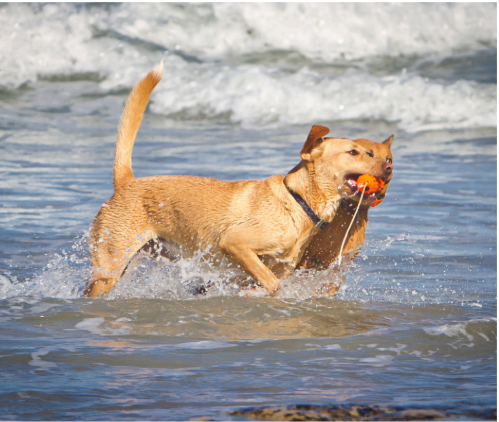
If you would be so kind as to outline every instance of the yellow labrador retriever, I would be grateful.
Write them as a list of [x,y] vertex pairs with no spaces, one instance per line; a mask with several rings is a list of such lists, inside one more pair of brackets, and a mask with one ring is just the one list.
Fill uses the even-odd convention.
[[[163,68],[161,63],[136,85],[128,99],[123,112],[118,132],[113,173],[114,179],[114,195],[99,209],[92,226],[89,243],[92,266],[92,275],[85,288],[85,295],[95,297],[108,292],[120,278],[133,256],[147,243],[154,239],[165,239],[191,251],[205,251],[216,260],[224,256],[251,276],[272,295],[280,288],[280,280],[293,271],[300,262],[312,238],[333,220],[343,198],[352,194],[353,182],[359,174],[371,174],[387,182],[391,179],[393,166],[386,158],[374,153],[374,143],[363,140],[353,141],[342,138],[324,138],[330,130],[322,126],[313,126],[300,153],[301,162],[285,176],[277,175],[261,181],[254,180],[227,182],[209,178],[189,176],[155,176],[135,179],[132,171],[131,160],[134,141],[151,93],[163,76]],[[308,256],[325,262],[331,258],[319,250],[311,249]],[[373,201],[376,197],[368,195],[366,201]],[[390,137],[385,143],[389,147]]]

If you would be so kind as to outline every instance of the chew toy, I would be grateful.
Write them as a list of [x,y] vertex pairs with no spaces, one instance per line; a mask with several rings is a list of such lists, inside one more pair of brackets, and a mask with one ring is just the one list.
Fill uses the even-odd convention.
[[[366,187],[365,192],[374,193],[380,192],[384,187],[385,183],[380,179],[368,174],[364,174],[359,176],[357,180],[357,188],[361,191],[365,185]],[[381,202],[383,198],[379,199],[375,199],[377,200],[369,206],[374,207]]]
[[380,179],[368,174],[364,174],[359,176],[357,180],[357,189],[362,190],[366,186],[365,192],[372,193],[380,192],[383,188],[385,183]]

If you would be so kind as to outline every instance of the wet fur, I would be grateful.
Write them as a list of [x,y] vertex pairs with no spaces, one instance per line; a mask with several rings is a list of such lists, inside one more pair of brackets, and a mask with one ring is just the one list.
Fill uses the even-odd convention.
[[[133,90],[125,106],[118,132],[113,173],[114,179],[114,194],[99,210],[92,226],[89,243],[92,266],[92,275],[86,286],[85,295],[95,297],[108,292],[120,278],[133,256],[143,247],[156,239],[165,239],[188,250],[204,250],[213,262],[224,256],[251,276],[272,295],[279,290],[280,282],[298,266],[305,252],[311,266],[334,261],[334,253],[326,251],[332,239],[336,240],[335,223],[322,234],[288,191],[291,190],[299,194],[319,217],[329,222],[336,218],[338,207],[341,201],[345,175],[352,173],[368,173],[388,181],[392,173],[386,169],[386,158],[372,157],[369,152],[376,144],[366,140],[351,141],[343,138],[324,138],[330,130],[322,126],[313,126],[300,154],[301,162],[285,176],[277,175],[262,181],[227,182],[209,178],[185,176],[157,176],[135,179],[131,165],[132,148],[150,95],[163,76],[162,64],[153,69]],[[364,230],[360,236],[351,235],[350,248],[364,236]],[[348,152],[353,148],[360,153],[354,156]],[[390,138],[384,144],[389,151]]]

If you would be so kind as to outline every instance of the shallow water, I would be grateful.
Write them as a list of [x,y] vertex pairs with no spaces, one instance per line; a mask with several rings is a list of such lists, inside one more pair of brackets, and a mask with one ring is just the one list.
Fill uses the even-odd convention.
[[[7,58],[0,82],[0,404],[4,419],[34,420],[185,419],[203,416],[228,420],[230,412],[250,406],[308,404],[353,404],[453,409],[465,419],[468,410],[496,408],[497,294],[496,24],[495,5],[246,5],[11,5],[0,6],[0,21],[12,26],[9,39],[0,37],[0,55]],[[372,210],[365,244],[335,299],[315,298],[312,291],[332,279],[332,273],[299,272],[284,282],[278,298],[240,297],[225,274],[213,270],[197,256],[174,264],[139,254],[109,297],[93,300],[80,298],[90,270],[86,242],[93,216],[112,193],[112,163],[116,128],[123,103],[134,82],[163,57],[167,74],[154,94],[134,148],[134,175],[181,174],[207,176],[226,180],[257,179],[288,172],[295,164],[312,123],[326,124],[334,136],[382,141],[394,132],[394,177],[384,203]],[[214,283],[205,296],[193,295],[193,286],[210,279]],[[328,23],[339,14],[343,23],[331,30]],[[361,24],[376,13],[372,31]],[[315,18],[314,40],[304,37]],[[282,36],[293,25],[296,37]],[[355,38],[344,28],[358,27]],[[226,44],[214,41],[226,36]]]

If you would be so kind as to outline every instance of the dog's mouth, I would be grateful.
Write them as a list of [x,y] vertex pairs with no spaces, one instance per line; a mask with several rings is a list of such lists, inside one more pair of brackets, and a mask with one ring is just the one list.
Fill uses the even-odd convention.
[[[357,186],[357,180],[362,174],[347,174],[344,179],[344,186],[347,186],[350,192],[343,190],[343,193],[345,197],[358,201],[360,199],[361,193]],[[365,192],[364,194],[362,203],[370,205],[375,202],[378,198],[376,193],[371,193]]]

